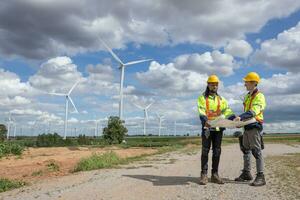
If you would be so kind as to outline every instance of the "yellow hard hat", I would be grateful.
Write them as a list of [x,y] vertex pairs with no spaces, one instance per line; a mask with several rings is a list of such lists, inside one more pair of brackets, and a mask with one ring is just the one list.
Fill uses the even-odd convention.
[[243,79],[245,81],[254,81],[258,83],[260,82],[260,76],[255,72],[251,72],[247,74]]
[[219,79],[216,75],[212,75],[208,77],[207,82],[208,83],[219,83]]

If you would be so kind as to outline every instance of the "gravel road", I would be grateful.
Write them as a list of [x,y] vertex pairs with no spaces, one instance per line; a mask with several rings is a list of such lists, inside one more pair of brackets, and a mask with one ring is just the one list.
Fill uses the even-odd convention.
[[[138,162],[116,169],[105,169],[78,173],[67,176],[40,181],[28,186],[18,189],[0,194],[0,199],[17,199],[21,200],[32,199],[70,199],[74,200],[91,199],[115,200],[119,199],[134,200],[156,200],[160,199],[169,200],[184,199],[188,200],[195,199],[238,199],[249,200],[270,199],[274,200],[279,198],[269,182],[273,181],[269,176],[268,166],[266,166],[266,175],[267,185],[262,187],[252,187],[244,183],[237,183],[232,180],[239,175],[242,165],[242,155],[237,144],[233,145],[223,146],[219,173],[225,180],[227,184],[221,185],[210,183],[204,186],[198,184],[200,168],[200,151],[193,153],[175,152],[159,155],[149,157],[147,160]],[[277,155],[300,152],[300,146],[290,146],[282,144],[267,144],[264,152],[264,156]],[[209,160],[209,167],[211,164],[211,160]],[[253,174],[256,172],[252,169]]]

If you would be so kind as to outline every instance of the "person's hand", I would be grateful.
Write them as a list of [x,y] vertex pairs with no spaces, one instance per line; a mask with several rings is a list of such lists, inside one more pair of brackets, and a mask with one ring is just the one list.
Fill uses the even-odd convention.
[[205,123],[205,127],[210,128],[212,126],[206,122]]
[[241,121],[241,118],[240,117],[236,117],[233,121]]

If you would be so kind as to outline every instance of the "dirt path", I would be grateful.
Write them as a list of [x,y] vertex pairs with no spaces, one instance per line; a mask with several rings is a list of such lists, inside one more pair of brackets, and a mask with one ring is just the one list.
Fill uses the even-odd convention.
[[[1,199],[65,199],[127,199],[133,200],[148,199],[168,199],[172,200],[179,199],[241,199],[245,200],[249,199],[279,199],[275,192],[272,183],[262,187],[251,187],[247,184],[241,183],[236,183],[232,181],[240,172],[242,164],[242,156],[237,145],[223,146],[220,174],[227,180],[225,185],[218,185],[211,183],[205,186],[198,185],[198,180],[200,168],[200,153],[191,154],[183,153],[170,153],[161,155],[153,156],[148,160],[126,166],[119,169],[111,169],[83,172],[63,177],[44,180],[30,186],[0,194]],[[273,155],[278,155],[288,153],[300,152],[300,146],[289,146],[281,144],[267,144],[267,148],[264,152],[264,156]],[[266,168],[266,178],[268,183],[272,181],[269,174],[268,168]]]

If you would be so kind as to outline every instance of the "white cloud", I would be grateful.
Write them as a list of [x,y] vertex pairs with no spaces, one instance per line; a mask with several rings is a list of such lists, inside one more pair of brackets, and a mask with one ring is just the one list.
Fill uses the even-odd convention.
[[168,95],[181,95],[198,91],[202,88],[203,89],[206,85],[207,74],[200,74],[195,72],[189,71],[180,70],[176,68],[173,63],[166,64],[160,64],[154,61],[150,64],[149,70],[146,72],[137,73],[137,78],[139,81],[147,86],[157,90],[161,92],[161,94]]
[[278,34],[277,38],[272,39],[265,41],[261,43],[261,49],[257,50],[252,60],[256,63],[262,63],[270,67],[276,67],[280,68],[285,69],[291,72],[300,72],[300,63],[299,59],[300,55],[300,21],[296,26],[279,34]]
[[19,77],[19,76],[14,73],[10,72],[0,68],[0,97],[10,97],[14,98],[14,96],[18,96],[26,94],[27,95],[33,94],[34,92],[33,88],[27,83],[21,81]]
[[224,51],[227,53],[232,55],[236,57],[246,58],[251,54],[252,50],[253,50],[251,46],[247,41],[243,40],[232,40],[225,46]]
[[174,60],[174,66],[179,69],[187,70],[191,70],[199,73],[214,74],[226,76],[233,74],[233,69],[238,67],[237,66],[233,58],[231,55],[227,54],[223,54],[219,51],[214,51],[210,52],[206,52],[202,54],[196,54],[198,53],[187,55],[189,54],[177,56]]
[[86,68],[89,74],[91,79],[98,80],[102,82],[106,81],[108,82],[112,82],[114,78],[114,76],[113,69],[108,65],[98,64],[94,66],[90,64],[86,67]]
[[0,98],[0,106],[12,107],[21,106],[27,105],[31,103],[31,100],[21,96],[16,96],[12,98],[7,97],[3,98]]

